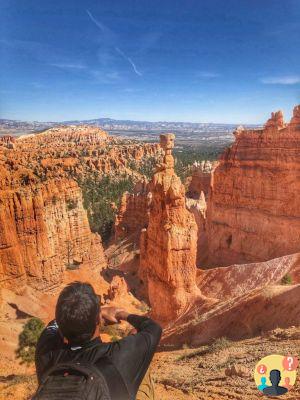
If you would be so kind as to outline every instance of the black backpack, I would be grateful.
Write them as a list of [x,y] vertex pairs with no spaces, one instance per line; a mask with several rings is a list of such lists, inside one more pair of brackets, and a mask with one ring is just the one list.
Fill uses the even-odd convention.
[[57,364],[49,369],[43,376],[37,391],[32,400],[129,400],[130,398],[125,384],[119,372],[108,357],[102,357],[95,365],[78,362],[69,362]]

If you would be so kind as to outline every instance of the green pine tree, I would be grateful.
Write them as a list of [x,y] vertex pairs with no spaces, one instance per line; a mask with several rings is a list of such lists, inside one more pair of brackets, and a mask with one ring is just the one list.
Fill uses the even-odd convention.
[[36,345],[41,333],[45,326],[43,322],[38,318],[32,318],[26,322],[22,331],[19,336],[19,342],[18,347],[16,351],[17,358],[21,358],[21,363],[31,364],[30,363],[34,362]]

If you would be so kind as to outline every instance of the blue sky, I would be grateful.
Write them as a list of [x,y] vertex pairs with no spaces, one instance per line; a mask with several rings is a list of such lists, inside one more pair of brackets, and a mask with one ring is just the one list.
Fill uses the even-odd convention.
[[0,117],[6,118],[43,121],[108,117],[121,119],[243,123],[260,123],[265,121],[272,110],[283,109],[288,119],[294,105],[300,103],[300,0],[107,0],[63,0],[40,1],[32,0],[2,0],[0,4]]

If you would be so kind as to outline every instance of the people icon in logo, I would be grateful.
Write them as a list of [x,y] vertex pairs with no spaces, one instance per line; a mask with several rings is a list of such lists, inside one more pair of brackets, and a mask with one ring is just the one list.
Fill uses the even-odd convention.
[[297,380],[297,368],[299,364],[299,361],[297,357],[293,355],[282,355],[275,354],[271,355],[267,355],[257,362],[254,369],[254,378],[257,388],[260,392],[261,395],[270,396],[280,396],[292,390]]
[[258,387],[259,390],[262,391],[267,387],[268,387],[266,383],[267,382],[267,378],[265,377],[261,377],[261,383]]
[[270,396],[279,396],[285,394],[288,390],[286,387],[280,386],[279,385],[281,378],[281,374],[279,370],[275,369],[274,369],[270,371],[270,376],[269,378],[271,382],[272,386],[267,387],[263,389],[263,393]]
[[283,386],[286,388],[288,389],[286,390],[291,390],[293,386],[292,384],[291,386],[290,377],[285,377],[285,381],[283,382],[285,382]]

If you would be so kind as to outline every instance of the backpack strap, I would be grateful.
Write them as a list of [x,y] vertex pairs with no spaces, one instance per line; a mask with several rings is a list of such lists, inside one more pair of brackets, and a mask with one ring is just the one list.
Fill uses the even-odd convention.
[[129,394],[129,391],[125,382],[122,376],[119,371],[110,359],[109,357],[105,356],[98,360],[94,365],[100,370],[104,377],[109,388],[110,393],[113,400],[130,400],[131,398]]

